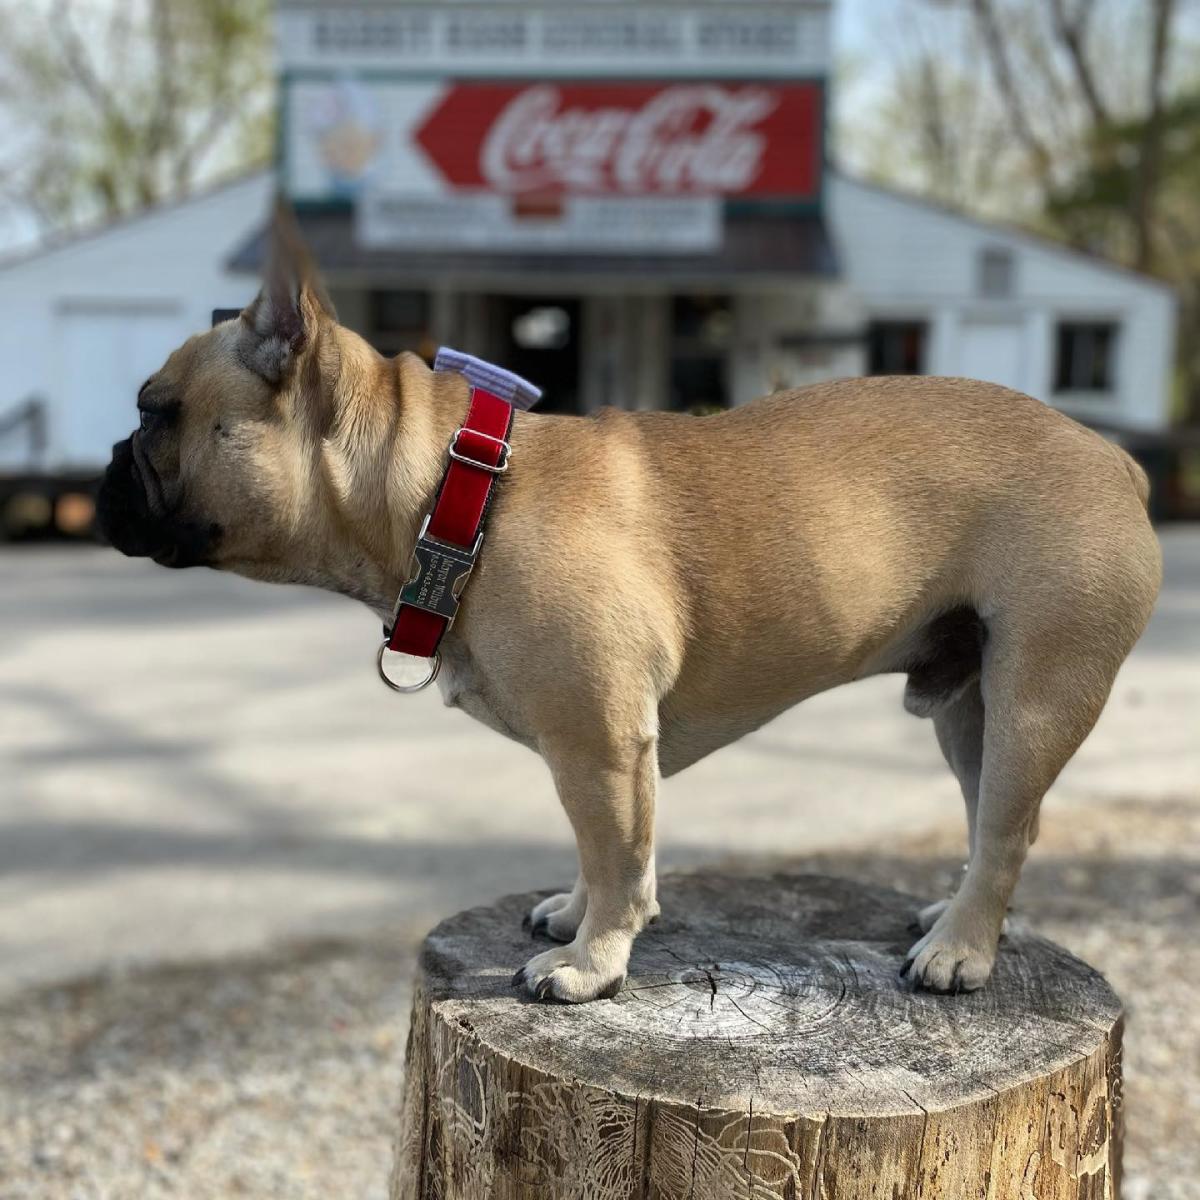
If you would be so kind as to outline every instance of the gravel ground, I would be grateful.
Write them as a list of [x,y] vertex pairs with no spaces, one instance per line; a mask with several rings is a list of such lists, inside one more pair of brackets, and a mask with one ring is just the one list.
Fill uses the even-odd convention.
[[390,1162],[390,1142],[404,1045],[416,930],[398,929],[371,939],[292,946],[272,957],[146,970],[27,993],[0,1008],[0,1196],[5,1200],[101,1200],[254,1197],[384,1197]]
[[[266,956],[143,969],[19,993],[0,1004],[0,1200],[189,1197],[361,1198],[384,1197],[409,1006],[408,984],[420,930],[410,926],[379,929],[369,936],[292,945]],[[1193,998],[1200,981],[1200,799],[1181,799],[1047,806],[1039,844],[1022,880],[1017,915],[1101,968],[1127,1002],[1125,1200],[1196,1200],[1200,1195],[1200,1017]],[[784,865],[879,881],[921,894],[937,894],[958,876],[960,831],[890,845],[888,853],[832,853],[781,862],[743,858],[732,866],[755,871]]]
[[[1014,919],[1053,939],[1101,970],[1125,1003],[1127,1014],[1123,1061],[1126,1127],[1123,1200],[1200,1200],[1200,1010],[1195,999],[1200,985],[1200,798],[1199,794],[1156,802],[1110,802],[1091,811],[1082,804],[1044,807],[1039,840],[1025,868],[1014,903]],[[948,831],[899,846],[890,859],[871,854],[813,856],[804,867],[868,879],[918,894],[951,890],[962,871],[958,836]],[[766,865],[760,861],[744,864],[755,871]]]

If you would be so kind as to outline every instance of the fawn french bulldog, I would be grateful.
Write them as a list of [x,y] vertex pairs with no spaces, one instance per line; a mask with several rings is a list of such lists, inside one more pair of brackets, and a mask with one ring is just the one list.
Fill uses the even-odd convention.
[[[916,985],[941,991],[978,989],[990,973],[1007,905],[1036,828],[1041,798],[1097,720],[1118,669],[1144,628],[1160,587],[1160,551],[1146,514],[1147,478],[1125,453],[1039,401],[997,386],[963,379],[867,377],[784,392],[714,416],[606,410],[584,418],[515,413],[510,468],[497,482],[484,545],[456,622],[441,643],[443,700],[541,753],[577,836],[580,871],[573,891],[543,901],[530,914],[535,930],[561,943],[530,959],[517,981],[539,998],[588,1002],[621,986],[634,937],[657,912],[653,837],[656,778],[678,772],[817,692],[879,672],[907,672],[906,708],[929,718],[967,804],[970,861],[956,896],[919,914],[923,930],[903,968]],[[139,392],[139,427],[116,447],[100,497],[101,525],[116,548],[173,567],[201,564],[265,580],[307,583],[352,596],[388,618],[468,402],[468,383],[406,354],[387,360],[338,322],[320,283],[281,217],[263,291],[239,316],[185,342]]]

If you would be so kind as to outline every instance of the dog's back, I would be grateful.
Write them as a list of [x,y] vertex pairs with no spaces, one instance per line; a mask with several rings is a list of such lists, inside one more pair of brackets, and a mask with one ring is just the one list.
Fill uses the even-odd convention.
[[[1064,596],[1133,588],[1142,599],[1157,592],[1160,557],[1145,511],[1148,486],[1144,473],[1124,452],[1067,417],[1028,396],[979,381],[912,377],[839,381],[768,397],[727,413],[701,419],[657,414],[620,415],[637,430],[637,461],[650,468],[632,492],[648,495],[643,518],[658,521],[701,629],[733,610],[758,629],[788,624],[823,686],[882,667],[890,644],[927,614],[967,604],[988,612],[1009,600],[1044,609],[1056,608]],[[723,569],[728,562],[745,563],[744,571]]]

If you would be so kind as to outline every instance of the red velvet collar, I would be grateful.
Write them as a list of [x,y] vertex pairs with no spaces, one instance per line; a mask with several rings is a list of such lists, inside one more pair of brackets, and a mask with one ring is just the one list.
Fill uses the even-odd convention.
[[[509,402],[479,387],[473,387],[466,419],[450,440],[446,469],[432,510],[425,518],[415,546],[408,579],[398,595],[391,626],[377,656],[380,676],[389,687],[400,692],[416,692],[433,682],[440,667],[439,643],[456,618],[461,596],[479,554],[487,511],[498,477],[508,469],[511,450],[508,440],[515,410]],[[384,668],[385,655],[388,651],[431,659],[429,674],[417,684],[401,685],[389,678]]]

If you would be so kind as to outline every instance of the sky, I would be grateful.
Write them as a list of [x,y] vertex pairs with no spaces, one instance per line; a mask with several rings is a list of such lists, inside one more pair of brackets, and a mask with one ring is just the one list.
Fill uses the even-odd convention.
[[835,0],[834,41],[835,54],[864,51],[870,44],[869,32],[872,22],[881,12],[894,5],[891,0]]

